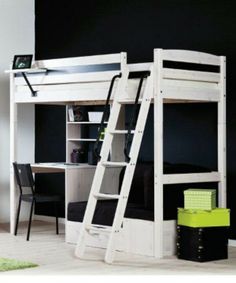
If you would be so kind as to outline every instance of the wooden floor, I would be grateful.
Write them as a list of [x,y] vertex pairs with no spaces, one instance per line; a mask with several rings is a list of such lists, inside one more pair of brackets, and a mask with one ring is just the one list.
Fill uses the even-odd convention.
[[9,234],[8,225],[0,225],[0,257],[12,258],[20,260],[24,260],[33,262],[39,265],[39,267],[24,270],[8,271],[0,275],[32,275],[36,274],[51,275],[107,275],[155,275],[159,274],[166,275],[179,275],[184,274],[189,275],[193,274],[206,275],[219,274],[236,275],[236,248],[230,247],[229,252],[229,259],[205,263],[201,263],[179,260],[174,257],[170,257],[160,260],[149,257],[138,256],[121,253],[116,253],[116,261],[111,265],[105,264],[103,260],[104,250],[98,249],[89,249],[84,260],[77,259],[74,255],[74,246],[65,243],[64,238],[64,228],[60,226],[61,234],[56,236],[54,224],[45,222],[35,221],[33,224],[31,238],[29,242],[25,241],[26,235],[26,224],[21,225],[18,237]]

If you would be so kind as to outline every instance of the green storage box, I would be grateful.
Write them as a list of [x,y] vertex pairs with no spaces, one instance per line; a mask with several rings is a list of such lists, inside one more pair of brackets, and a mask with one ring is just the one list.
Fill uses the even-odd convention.
[[178,208],[178,225],[181,225],[191,227],[207,227],[226,226],[230,226],[230,210],[225,208],[217,208],[210,211],[202,210],[193,210],[181,208]]
[[187,209],[195,209],[210,210],[216,208],[216,190],[210,189],[189,189],[184,191],[184,208]]

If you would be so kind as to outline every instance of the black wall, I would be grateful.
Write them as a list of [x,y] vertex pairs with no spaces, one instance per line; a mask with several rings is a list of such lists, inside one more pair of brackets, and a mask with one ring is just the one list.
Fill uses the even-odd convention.
[[[232,226],[236,225],[236,192],[234,188],[236,184],[236,164],[235,160],[236,152],[236,118],[234,112],[236,105],[236,87],[234,83],[235,76],[236,56],[235,48],[236,44],[236,28],[235,5],[233,0],[218,1],[208,0],[126,0],[114,1],[101,0],[93,1],[89,0],[81,2],[76,0],[64,1],[56,1],[36,0],[36,47],[35,51],[36,59],[56,58],[111,53],[127,51],[129,62],[153,61],[153,48],[185,49],[194,50],[227,56],[227,159],[228,205],[232,210],[231,216]],[[207,166],[212,169],[216,169],[216,105],[198,105],[169,105],[165,107],[166,128],[165,133],[165,160],[172,162],[186,162]],[[151,159],[152,155],[149,149],[154,145],[149,146],[143,145],[141,154],[144,159]],[[62,137],[58,141],[58,146],[64,147],[64,141]],[[236,238],[236,233],[232,228],[231,237]],[[147,136],[152,133],[150,123]],[[146,138],[145,143],[152,139]],[[65,115],[63,110],[60,115]]]

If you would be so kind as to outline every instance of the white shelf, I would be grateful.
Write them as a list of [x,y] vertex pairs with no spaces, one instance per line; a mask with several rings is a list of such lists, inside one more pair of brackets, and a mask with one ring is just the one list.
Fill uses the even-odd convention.
[[[70,125],[74,125],[79,124],[77,125],[83,124],[81,125],[86,124],[84,125],[88,124],[91,125],[95,124],[99,124],[100,126],[101,122],[96,122],[84,121],[80,121],[78,122],[68,122],[66,123]],[[107,124],[109,122],[104,122],[104,124]]]
[[13,74],[19,73],[23,73],[21,72],[28,73],[44,73],[48,70],[45,68],[28,68],[26,69],[17,69],[5,70],[5,73],[15,73]]
[[[81,141],[86,142],[86,141],[91,142],[95,142],[96,140],[96,139],[82,138],[70,138],[68,139],[67,140],[67,141],[74,142],[75,141],[79,141],[77,142]],[[102,141],[104,140],[100,140],[98,141]]]

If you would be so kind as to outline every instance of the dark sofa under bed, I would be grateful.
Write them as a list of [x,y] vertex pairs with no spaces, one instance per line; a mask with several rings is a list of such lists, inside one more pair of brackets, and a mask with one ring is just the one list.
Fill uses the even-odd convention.
[[[132,218],[153,221],[154,219],[154,163],[138,163],[136,167],[126,210],[125,215],[126,218]],[[209,183],[202,184],[196,183],[198,184],[187,184],[165,185],[164,190],[164,220],[172,220],[177,218],[177,207],[183,207],[183,191],[188,188],[192,187],[203,188],[217,188],[217,184]],[[108,225],[108,226],[112,225],[113,220],[117,204],[117,200],[99,200],[97,204],[95,214],[93,220],[93,224]],[[203,167],[186,164],[176,164],[164,163],[164,174],[185,173],[210,172],[210,170]],[[87,202],[72,202],[68,204],[68,221],[82,222],[86,208]],[[120,177],[120,186],[122,181],[124,173],[124,169],[121,170]]]

